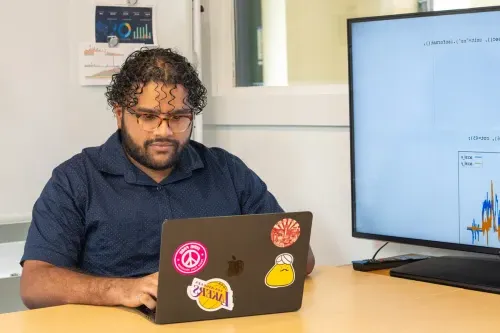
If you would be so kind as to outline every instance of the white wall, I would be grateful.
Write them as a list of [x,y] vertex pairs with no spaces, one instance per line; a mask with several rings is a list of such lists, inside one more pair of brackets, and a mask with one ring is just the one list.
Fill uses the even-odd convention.
[[466,8],[470,7],[471,1],[472,0],[434,0],[433,4],[434,10],[439,11],[437,10],[442,10],[457,9]]
[[496,6],[500,5],[500,0],[434,0],[434,10],[440,10],[457,9],[466,8],[479,7]]
[[[350,236],[350,202],[349,191],[350,187],[349,168],[349,133],[347,127],[335,127],[249,126],[206,126],[204,131],[206,143],[221,146],[239,156],[265,181],[284,209],[289,211],[298,210],[311,210],[314,215],[312,238],[311,242],[319,264],[341,264],[356,256],[355,247],[366,249],[367,254],[372,251],[369,243],[353,241]],[[210,112],[218,112],[211,109]]]
[[[50,175],[53,168],[57,165],[88,146],[99,145],[115,130],[115,119],[107,106],[104,94],[105,87],[81,87],[78,80],[78,43],[93,40],[94,0],[5,1],[0,12],[0,22],[16,33],[4,33],[0,56],[0,88],[2,99],[0,130],[1,135],[0,146],[3,161],[0,174],[0,223],[29,218],[33,204]],[[165,0],[139,0],[139,4],[157,4],[157,27],[159,44],[164,47],[173,46],[191,59],[192,44],[191,40],[191,1]],[[126,4],[125,0],[104,0],[97,3]]]

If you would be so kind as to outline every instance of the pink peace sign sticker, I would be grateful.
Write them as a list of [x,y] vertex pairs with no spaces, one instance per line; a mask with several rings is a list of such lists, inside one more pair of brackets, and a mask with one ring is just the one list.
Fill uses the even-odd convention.
[[182,244],[177,248],[173,256],[173,265],[176,270],[179,274],[186,275],[191,275],[196,273],[202,270],[206,266],[208,258],[207,248],[201,243],[196,241],[190,241]]

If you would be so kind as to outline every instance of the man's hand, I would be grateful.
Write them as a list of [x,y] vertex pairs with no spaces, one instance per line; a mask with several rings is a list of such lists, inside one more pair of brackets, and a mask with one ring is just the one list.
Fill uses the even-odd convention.
[[144,305],[152,310],[156,307],[156,303],[158,283],[158,273],[139,278],[111,278],[86,275],[73,270],[57,267],[42,261],[29,260],[24,263],[21,281],[21,296],[24,303],[29,309],[68,304],[82,304],[104,306],[118,306],[137,307]]
[[134,308],[143,305],[143,304],[152,310],[156,307],[157,292],[158,286],[158,272],[144,277],[135,279],[126,279],[120,280],[117,290],[119,294],[120,303],[125,306]]

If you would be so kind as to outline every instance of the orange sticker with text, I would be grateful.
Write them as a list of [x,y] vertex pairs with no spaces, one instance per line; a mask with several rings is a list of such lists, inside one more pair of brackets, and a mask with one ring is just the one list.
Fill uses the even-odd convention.
[[283,248],[293,245],[298,239],[300,235],[300,226],[298,222],[293,219],[289,218],[285,218],[277,222],[274,226],[271,232],[271,239],[274,244],[278,247]]

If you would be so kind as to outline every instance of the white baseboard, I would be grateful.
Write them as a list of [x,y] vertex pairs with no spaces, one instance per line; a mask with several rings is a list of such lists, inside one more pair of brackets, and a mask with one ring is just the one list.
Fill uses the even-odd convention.
[[24,213],[22,214],[0,214],[0,226],[3,225],[11,224],[26,223],[31,223],[32,216],[31,213]]

